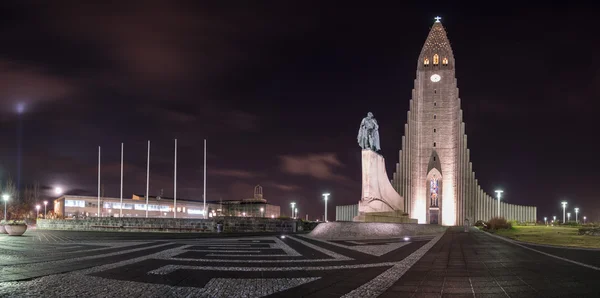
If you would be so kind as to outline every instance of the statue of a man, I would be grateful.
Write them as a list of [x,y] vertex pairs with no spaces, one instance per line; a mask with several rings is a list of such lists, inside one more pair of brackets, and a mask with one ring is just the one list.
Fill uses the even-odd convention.
[[369,149],[375,151],[380,151],[380,143],[378,131],[379,127],[376,120],[371,112],[368,112],[367,116],[362,119],[359,130],[357,138],[359,144],[362,149]]

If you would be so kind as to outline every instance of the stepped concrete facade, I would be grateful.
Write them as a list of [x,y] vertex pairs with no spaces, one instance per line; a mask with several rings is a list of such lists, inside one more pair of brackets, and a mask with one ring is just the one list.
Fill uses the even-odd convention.
[[[455,59],[445,30],[440,21],[436,20],[431,29],[418,59],[416,77],[406,124],[398,162],[391,182],[395,189],[404,199],[404,210],[421,223],[449,225],[462,225],[467,219],[471,224],[478,220],[488,220],[498,214],[498,201],[481,188],[476,177],[470,157],[455,73]],[[508,204],[500,202],[500,216],[513,220],[530,222],[536,221],[536,207]]]
[[[385,170],[384,157],[372,150],[379,150],[378,135],[374,137],[377,145],[373,148],[362,148],[362,195],[357,207],[339,206],[336,211],[336,221],[398,222],[403,223],[416,221],[421,224],[439,224],[448,226],[468,224],[473,224],[479,220],[486,221],[497,216],[522,222],[536,222],[537,212],[536,207],[511,204],[500,201],[482,189],[476,177],[467,144],[467,139],[455,73],[455,59],[445,30],[438,18],[433,25],[418,58],[416,77],[405,125],[405,134],[400,141],[402,145],[394,173],[390,182]],[[374,121],[371,112],[363,121]],[[375,130],[379,127],[374,123]]]

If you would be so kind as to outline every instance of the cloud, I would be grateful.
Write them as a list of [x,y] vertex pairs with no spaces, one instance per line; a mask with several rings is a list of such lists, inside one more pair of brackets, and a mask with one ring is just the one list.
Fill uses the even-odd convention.
[[319,154],[313,154],[302,156],[295,156],[287,155],[279,157],[281,162],[280,168],[282,172],[294,175],[300,175],[309,176],[323,180],[328,180],[347,181],[349,178],[334,173],[334,169],[344,166],[339,160],[336,154],[332,153],[323,153]]
[[262,186],[263,186],[266,188],[275,188],[279,190],[286,191],[296,191],[301,189],[299,186],[290,184],[284,184],[271,181],[267,181],[269,182],[265,182]]
[[208,174],[227,177],[241,178],[242,179],[256,178],[261,175],[248,171],[244,170],[228,169],[217,169],[215,170],[210,170]]
[[35,103],[63,98],[71,94],[75,91],[75,87],[62,78],[49,74],[43,69],[34,67],[27,65],[0,60],[0,101],[6,104],[1,107],[4,110],[9,110],[16,111],[18,105],[23,104],[25,110],[30,109]]
[[257,131],[259,127],[259,119],[256,115],[246,112],[238,110],[233,110],[235,111],[230,112],[228,117],[227,124],[231,127],[237,130],[246,131]]

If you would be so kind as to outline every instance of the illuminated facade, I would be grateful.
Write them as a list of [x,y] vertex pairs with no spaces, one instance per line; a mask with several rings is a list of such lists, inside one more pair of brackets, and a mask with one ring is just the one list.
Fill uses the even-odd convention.
[[[399,153],[399,160],[391,182],[395,189],[404,199],[404,208],[411,218],[417,218],[419,223],[425,223],[449,225],[462,225],[466,219],[472,224],[478,220],[488,220],[497,215],[497,201],[480,188],[470,161],[465,130],[455,74],[455,61],[450,43],[441,22],[437,19],[430,31],[418,59],[417,71],[405,128],[405,134],[402,138],[402,148]],[[500,202],[501,216],[509,219],[523,221],[535,221],[537,208],[530,206],[518,206]]]

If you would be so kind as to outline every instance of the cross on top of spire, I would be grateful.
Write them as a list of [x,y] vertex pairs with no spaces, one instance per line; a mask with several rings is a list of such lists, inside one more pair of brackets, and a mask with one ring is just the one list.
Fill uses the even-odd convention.
[[437,16],[433,19],[437,20],[434,22],[440,22],[441,18],[442,17]]

